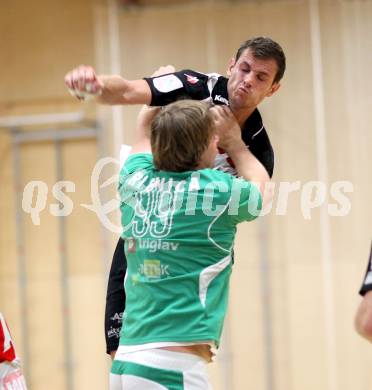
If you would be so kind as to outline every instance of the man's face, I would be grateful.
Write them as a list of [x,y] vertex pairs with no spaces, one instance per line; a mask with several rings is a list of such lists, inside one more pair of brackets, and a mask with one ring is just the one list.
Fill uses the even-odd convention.
[[229,78],[227,86],[230,106],[232,110],[254,109],[264,98],[270,96],[276,92],[281,84],[273,82],[277,71],[277,65],[275,59],[259,59],[254,57],[248,47],[241,55],[237,61],[233,58],[230,62],[227,72]]

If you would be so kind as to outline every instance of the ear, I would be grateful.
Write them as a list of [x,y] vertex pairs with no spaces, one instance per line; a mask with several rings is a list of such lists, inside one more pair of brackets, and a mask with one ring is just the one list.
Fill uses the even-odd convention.
[[273,95],[280,87],[280,83],[273,83],[273,86],[272,84],[271,88],[266,96],[269,97]]
[[226,73],[229,78],[231,75],[232,69],[235,65],[236,62],[234,57],[232,57],[229,62],[228,67]]

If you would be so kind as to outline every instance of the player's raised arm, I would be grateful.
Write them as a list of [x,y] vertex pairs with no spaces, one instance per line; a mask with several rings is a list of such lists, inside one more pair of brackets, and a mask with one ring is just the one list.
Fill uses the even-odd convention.
[[[142,153],[146,152],[151,153],[150,137],[150,133],[151,123],[154,118],[157,114],[161,108],[154,107],[150,107],[145,105],[141,109],[137,118],[136,129],[136,135],[137,139],[131,151],[131,154],[138,153]],[[153,73],[151,77],[159,76],[165,74],[174,72],[174,67],[170,65],[162,66]]]
[[65,79],[65,83],[71,94],[81,100],[91,97],[96,97],[97,102],[110,105],[119,104],[125,105],[130,104],[150,104],[151,100],[151,92],[150,88],[145,80],[128,80],[118,75],[97,75],[94,69],[91,66],[81,65],[66,74]]
[[269,175],[264,167],[254,155],[249,150],[243,141],[241,135],[241,129],[236,119],[229,108],[226,106],[215,106],[210,109],[212,110],[219,138],[219,146],[225,150],[233,161],[237,171],[238,176],[242,177],[248,181],[255,182],[259,187],[261,194],[264,195],[265,185],[270,179]]
[[137,118],[136,131],[136,135],[137,139],[131,150],[130,154],[143,153],[151,153],[150,135],[151,127],[151,123],[154,118],[157,114],[161,108],[153,107],[143,106],[139,113]]

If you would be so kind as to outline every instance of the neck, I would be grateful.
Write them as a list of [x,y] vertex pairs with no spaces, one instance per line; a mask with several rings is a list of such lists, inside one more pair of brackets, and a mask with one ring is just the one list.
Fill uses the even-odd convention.
[[203,162],[200,162],[196,168],[194,169],[197,170],[205,169],[207,168],[211,168],[210,165]]
[[210,156],[209,158],[207,154],[206,156],[206,152],[204,152],[204,156],[203,154],[196,168],[194,169],[198,170],[210,168],[213,168],[214,164],[214,163],[211,164],[210,160]]
[[249,116],[253,113],[256,108],[256,107],[249,108],[245,108],[239,109],[240,108],[235,108],[232,106],[230,106],[231,110],[239,124],[242,127]]

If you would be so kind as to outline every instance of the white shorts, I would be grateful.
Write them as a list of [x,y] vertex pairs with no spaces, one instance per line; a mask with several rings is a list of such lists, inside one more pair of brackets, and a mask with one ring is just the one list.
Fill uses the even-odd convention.
[[19,361],[7,362],[8,361],[0,363],[0,390],[27,390],[25,380],[18,362]]
[[209,384],[206,363],[204,359],[193,354],[170,351],[162,349],[151,349],[142,351],[126,353],[116,353],[113,363],[110,376],[110,390],[213,390]]

